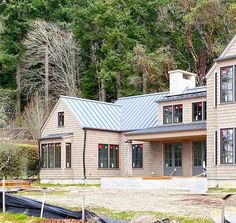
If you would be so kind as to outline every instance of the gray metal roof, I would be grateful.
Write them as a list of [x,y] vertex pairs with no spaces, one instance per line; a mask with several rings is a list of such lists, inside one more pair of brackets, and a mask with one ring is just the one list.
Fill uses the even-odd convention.
[[42,139],[61,139],[65,137],[73,135],[73,133],[71,132],[69,133],[62,133],[50,134],[46,136],[39,138]]
[[169,92],[163,92],[159,93],[149,94],[127,97],[119,98],[114,104],[122,106],[122,127],[121,127],[123,131],[128,131],[132,130],[148,128],[157,126],[158,117],[157,112],[158,114],[158,105],[155,101],[162,99]]
[[206,128],[206,122],[199,122],[194,123],[182,124],[166,125],[160,126],[154,128],[150,128],[139,130],[134,131],[126,133],[126,135],[137,135],[144,134],[161,133],[169,132],[184,131],[188,131],[201,130],[205,130]]
[[188,88],[180,94],[176,95],[169,95],[169,94],[162,98],[158,100],[157,101],[157,102],[168,101],[182,100],[191,98],[200,97],[205,97],[206,95],[206,88],[205,86],[201,86],[201,87],[192,88],[190,89]]
[[121,129],[121,106],[113,103],[102,102],[98,101],[84,99],[80,98],[64,96],[59,97],[72,113],[76,119],[77,119],[80,124],[82,128],[88,128],[103,129],[116,131],[120,131]]

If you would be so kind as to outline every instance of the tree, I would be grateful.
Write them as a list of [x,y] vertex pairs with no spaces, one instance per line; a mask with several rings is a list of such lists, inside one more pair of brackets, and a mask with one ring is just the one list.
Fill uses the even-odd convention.
[[9,178],[14,177],[19,177],[21,174],[23,170],[24,165],[23,164],[23,158],[21,152],[21,150],[17,148],[17,146],[10,142],[5,140],[0,140],[0,175],[1,179],[3,177]]
[[80,89],[79,91],[80,84],[79,71],[78,67],[79,59],[78,51],[79,51],[78,45],[74,38],[72,33],[61,29],[56,24],[47,22],[41,20],[37,20],[31,25],[23,44],[25,51],[24,58],[22,62],[21,76],[22,84],[27,91],[29,96],[33,95],[37,90],[40,95],[44,95],[46,103],[46,107],[48,107],[50,97],[52,98],[60,94],[72,96],[80,96]]
[[24,120],[33,138],[36,140],[40,137],[40,130],[42,127],[48,116],[50,111],[51,111],[52,107],[49,107],[49,109],[45,103],[44,102],[44,98],[43,100],[42,96],[36,94],[36,95],[32,97],[30,101],[25,108],[23,115]]

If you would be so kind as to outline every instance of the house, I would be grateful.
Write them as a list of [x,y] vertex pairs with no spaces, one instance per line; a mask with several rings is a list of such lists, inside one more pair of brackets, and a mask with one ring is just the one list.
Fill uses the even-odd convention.
[[208,110],[207,133],[207,147],[208,183],[209,187],[217,186],[224,187],[236,187],[236,134],[235,130],[236,126],[236,57],[236,35],[217,59],[207,75],[207,96]]
[[196,87],[196,74],[180,70],[170,71],[170,91],[158,93],[120,98],[114,103],[103,102],[65,96],[61,96],[58,102],[41,130],[40,147],[41,167],[40,176],[41,182],[66,183],[81,183],[85,179],[95,182],[102,177],[137,176],[182,176],[191,177],[202,173],[202,166],[206,159],[206,87]]
[[149,176],[154,177],[161,176],[190,177],[203,175],[203,170],[207,168],[208,186],[236,187],[236,111],[236,73],[236,35],[211,68],[207,75],[207,87],[196,87],[196,74],[180,70],[169,71],[170,84],[168,92],[164,92],[120,98],[114,103],[101,102],[72,97],[61,96],[41,130],[41,136],[39,140],[41,165],[40,176],[41,182],[60,183],[81,183],[85,180],[95,182],[104,177],[128,177],[133,176],[140,177]]

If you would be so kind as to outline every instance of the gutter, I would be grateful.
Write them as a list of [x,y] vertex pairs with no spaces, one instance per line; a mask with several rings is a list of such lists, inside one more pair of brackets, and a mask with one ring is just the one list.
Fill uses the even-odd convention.
[[86,172],[86,162],[85,157],[86,159],[85,155],[86,157],[86,149],[87,135],[87,130],[88,129],[84,128],[84,138],[83,153],[83,167],[84,181],[85,186],[87,182],[85,181],[87,181]]

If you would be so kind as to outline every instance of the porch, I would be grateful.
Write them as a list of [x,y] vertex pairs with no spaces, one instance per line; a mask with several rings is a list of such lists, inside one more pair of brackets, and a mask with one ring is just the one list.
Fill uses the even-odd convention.
[[[184,177],[203,176],[204,170],[206,167],[206,123],[189,123],[191,124],[186,124],[167,126],[162,126],[160,127],[127,133],[126,136],[129,140],[126,143],[125,177],[144,176],[169,176],[174,177],[179,176]],[[140,156],[143,161],[142,168],[136,168],[134,157],[136,152],[138,150],[137,146],[143,146]]]

